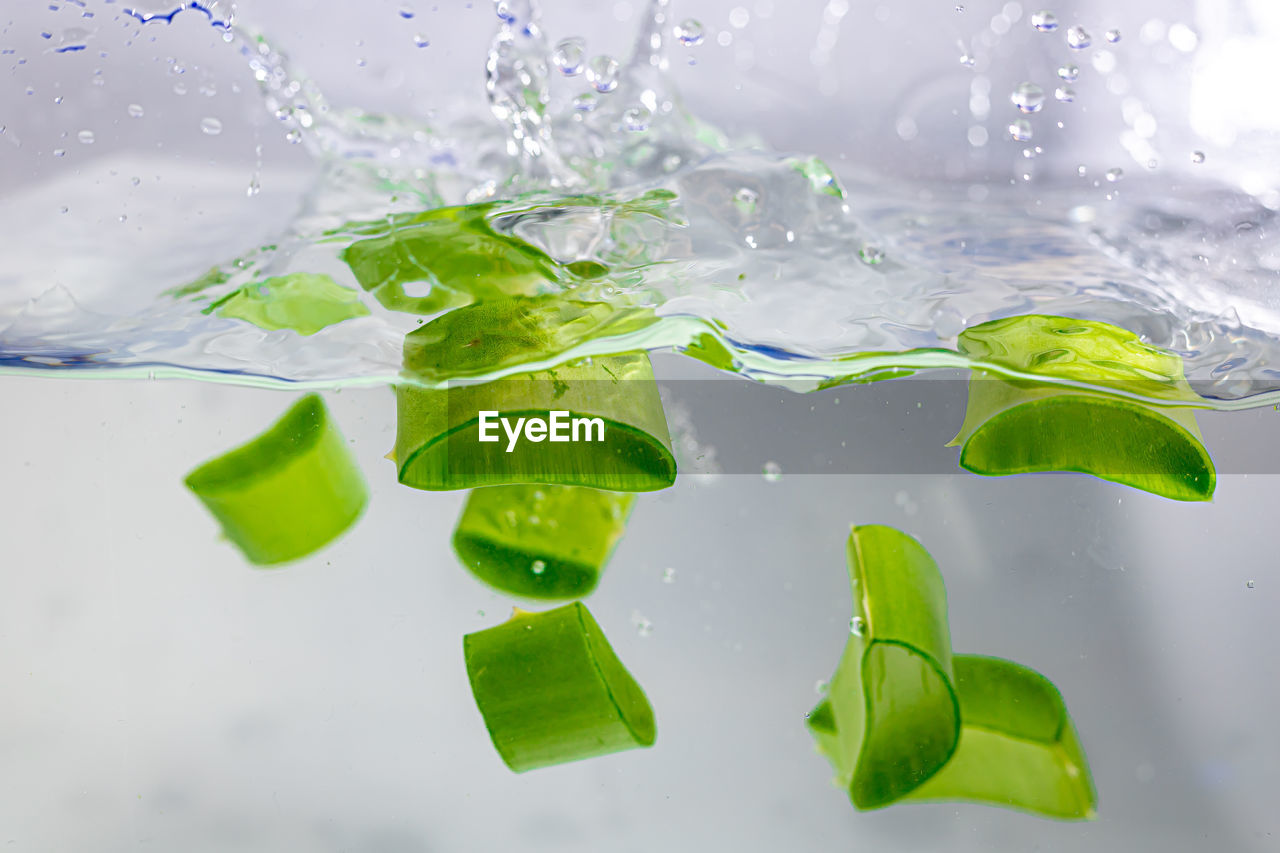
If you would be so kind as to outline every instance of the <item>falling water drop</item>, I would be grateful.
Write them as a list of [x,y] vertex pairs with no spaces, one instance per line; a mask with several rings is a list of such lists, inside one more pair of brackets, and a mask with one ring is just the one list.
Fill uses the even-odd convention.
[[93,131],[85,129],[87,130],[81,130],[77,135],[79,142],[86,145],[93,144],[95,141],[95,135]]
[[1106,31],[1105,38],[1109,43],[1115,43],[1121,40],[1121,34],[1119,30],[1114,28]]
[[1041,10],[1032,14],[1030,18],[1031,25],[1036,29],[1043,32],[1049,32],[1058,29],[1058,21],[1055,14],[1051,11],[1047,10]]
[[859,250],[859,256],[862,261],[869,265],[877,265],[883,262],[885,258],[885,254],[879,247],[869,244],[865,244]]
[[762,478],[768,482],[776,482],[780,480],[782,476],[782,470],[779,464],[773,461],[767,461],[762,468]]
[[556,44],[551,57],[553,65],[565,76],[575,76],[581,74],[584,69],[586,46],[583,38],[573,37],[564,39]]
[[1068,29],[1066,36],[1067,45],[1071,48],[1077,50],[1082,50],[1088,48],[1091,44],[1091,36],[1082,26],[1074,26]]
[[1022,82],[1017,85],[1010,96],[1011,102],[1021,111],[1025,113],[1037,112],[1042,108],[1045,98],[1043,88],[1031,82]]
[[1058,101],[1065,102],[1072,102],[1075,98],[1075,91],[1070,87],[1064,86],[1060,86],[1055,89],[1055,97]]
[[132,118],[141,118],[144,114],[144,108],[138,104],[134,103],[127,106],[127,114]]
[[1202,164],[1205,160],[1205,156],[1204,151],[1196,150],[1191,153],[1191,161],[1195,164]]
[[690,18],[678,23],[673,29],[673,34],[683,45],[692,47],[701,44],[704,39],[704,32],[702,24],[695,19]]
[[1019,119],[1009,124],[1008,129],[1011,138],[1017,141],[1022,142],[1029,141],[1033,135],[1030,123],[1024,119]]
[[586,69],[586,79],[599,93],[610,93],[618,86],[618,77],[620,66],[617,60],[607,55],[600,55],[592,59]]
[[1077,80],[1079,72],[1078,66],[1071,64],[1064,64],[1058,68],[1057,73],[1058,77],[1064,81],[1069,82],[1073,82]]
[[1123,170],[1117,167],[1108,170],[1105,174],[1106,180],[1113,183],[1120,181],[1123,177]]
[[206,117],[201,120],[200,125],[201,130],[205,135],[215,136],[220,134],[223,128],[221,122],[217,118],[211,117]]
[[649,109],[643,106],[639,106],[628,109],[624,114],[623,119],[623,125],[628,131],[637,132],[642,132],[648,129],[652,114]]

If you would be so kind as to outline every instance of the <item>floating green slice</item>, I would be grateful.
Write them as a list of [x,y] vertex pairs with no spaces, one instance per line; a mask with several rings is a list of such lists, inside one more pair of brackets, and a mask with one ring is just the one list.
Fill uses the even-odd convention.
[[246,444],[201,465],[186,476],[185,483],[217,518],[227,537],[255,564],[270,565],[294,560],[318,550],[349,528],[362,512],[369,498],[366,483],[342,436],[318,394],[301,397],[268,431]]
[[1055,686],[1037,672],[1007,660],[971,655],[957,655],[953,662],[963,724],[958,749],[944,768],[907,796],[914,800],[973,800],[1065,819],[1093,819],[1097,797],[1086,758],[1063,700]]
[[587,488],[549,485],[513,485],[477,489],[470,494],[454,533],[453,546],[464,566],[483,581],[507,593],[535,599],[568,599],[584,597],[596,587],[602,570],[624,532],[635,495]]
[[[495,205],[485,204],[441,208],[410,215],[393,215],[368,238],[353,242],[342,254],[362,288],[370,292],[386,309],[417,314],[430,314],[483,299],[535,294],[557,279],[557,266],[551,258],[529,243],[493,230],[486,216]],[[410,292],[417,284],[423,292]]]
[[501,625],[464,636],[464,657],[473,695],[496,750],[510,769],[517,772],[653,745],[657,735],[652,708],[640,687],[617,658],[596,621],[584,605],[575,602],[556,609],[534,613],[516,610],[511,619]]
[[361,303],[357,292],[336,283],[330,276],[322,274],[296,273],[270,278],[241,287],[206,308],[204,313],[216,312],[219,316],[244,320],[266,330],[290,329],[304,336],[311,335],[327,327],[351,318],[370,315],[369,309]]
[[992,476],[1041,471],[1071,471],[1085,473],[1177,500],[1209,500],[1217,483],[1213,463],[1203,444],[1190,407],[1200,400],[1184,378],[1180,357],[1149,347],[1128,331],[1104,323],[1043,315],[1027,315],[986,323],[962,332],[959,341],[960,350],[978,360],[1053,379],[1080,382],[1175,404],[1140,403],[1130,399],[1026,379],[1011,379],[980,371],[971,378],[965,422],[951,445],[961,445],[960,466],[974,473]]
[[[394,454],[401,484],[431,490],[528,483],[571,485],[623,491],[646,491],[664,488],[674,483],[676,467],[665,417],[647,353],[637,352],[578,360],[549,369],[478,384],[453,384],[441,389],[425,388],[407,381],[396,387],[398,426]],[[557,300],[514,299],[475,305],[446,314],[407,336],[405,346],[406,379],[465,375],[514,359],[517,364],[533,360],[535,354],[598,329],[614,311],[606,306]],[[557,411],[569,420],[599,421],[583,434],[571,430],[570,437],[590,435],[591,440],[520,440],[512,447],[502,428],[497,428],[498,441],[481,442],[481,412],[494,412],[516,424],[520,418],[550,420]]]
[[850,636],[829,687],[827,696],[809,716],[809,726],[836,772],[836,780],[859,809],[879,808],[902,798],[939,770],[954,753],[959,735],[959,708],[952,684],[952,665],[945,588],[935,562],[918,542],[894,528],[874,525],[853,527],[848,544],[848,563],[855,604]]

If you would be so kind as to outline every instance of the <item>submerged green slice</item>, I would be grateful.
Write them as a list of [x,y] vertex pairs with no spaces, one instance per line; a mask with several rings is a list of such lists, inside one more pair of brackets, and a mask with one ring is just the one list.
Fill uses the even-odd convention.
[[184,481],[217,519],[227,537],[255,564],[270,565],[294,560],[318,550],[349,528],[364,510],[368,497],[366,482],[319,395],[310,394],[297,401],[274,426],[255,439],[194,469]]
[[453,537],[453,546],[462,563],[478,578],[504,592],[529,598],[554,600],[584,597],[595,588],[604,566],[624,533],[635,495],[580,487],[541,485],[513,485],[473,490],[464,508]]
[[980,656],[957,655],[953,662],[963,724],[957,752],[945,767],[908,796],[914,800],[969,800],[1015,808],[1062,819],[1093,819],[1097,799],[1086,757],[1059,690],[1039,673],[1010,661]]
[[271,278],[244,286],[205,309],[205,313],[216,312],[219,316],[244,320],[266,330],[290,329],[304,336],[309,336],[331,325],[370,313],[355,291],[337,284],[330,276],[322,274],[295,273]]
[[599,756],[655,743],[656,729],[652,708],[640,687],[617,658],[596,621],[584,605],[575,602],[556,609],[534,613],[516,610],[511,619],[501,625],[464,636],[464,658],[473,694],[495,748],[509,768],[517,772]]
[[1053,384],[978,373],[970,379],[967,417],[952,445],[961,445],[960,466],[974,473],[993,476],[1040,471],[1071,471],[1085,473],[1177,500],[1209,500],[1217,483],[1213,463],[1201,440],[1192,409],[1175,405],[1200,401],[1184,378],[1179,357],[1142,344],[1131,332],[1103,323],[1042,315],[1028,315],[979,325],[960,334],[960,351],[987,362],[1054,379],[1078,381],[1176,403],[1162,406]]
[[823,702],[810,714],[808,725],[836,771],[836,780],[859,809],[879,808],[904,797],[939,770],[953,754],[959,735],[959,707],[952,685],[952,663],[945,588],[934,561],[916,540],[890,527],[872,525],[853,527],[848,544],[848,563],[855,604],[850,636]]
[[517,238],[496,232],[487,219],[492,203],[436,209],[417,214],[392,216],[377,236],[356,241],[341,253],[362,288],[372,293],[389,310],[428,315],[479,300],[538,293],[558,278],[556,263],[541,250]]

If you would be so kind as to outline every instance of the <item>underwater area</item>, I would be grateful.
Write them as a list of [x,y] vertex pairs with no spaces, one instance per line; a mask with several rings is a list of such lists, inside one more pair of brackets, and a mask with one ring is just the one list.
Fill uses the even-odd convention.
[[1269,527],[1280,501],[1279,113],[1269,89],[1280,15],[1267,0],[1100,3],[640,0],[414,0],[342,5],[313,0],[20,0],[0,13],[0,572],[9,584],[0,611],[0,843],[12,850],[825,850],[1271,851],[1278,844],[1280,588]]

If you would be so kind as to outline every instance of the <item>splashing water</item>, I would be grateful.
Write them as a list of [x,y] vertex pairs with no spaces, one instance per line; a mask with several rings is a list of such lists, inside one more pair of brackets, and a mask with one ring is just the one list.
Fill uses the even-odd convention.
[[[893,368],[969,366],[954,349],[956,335],[967,325],[1034,310],[1113,322],[1183,356],[1189,377],[1213,382],[1220,407],[1267,404],[1280,384],[1280,306],[1272,296],[1280,274],[1264,240],[1275,214],[1255,202],[1247,213],[1259,228],[1247,233],[1196,217],[1199,201],[1221,191],[1212,185],[1167,199],[1125,185],[1125,205],[1104,203],[1075,184],[1045,185],[1032,211],[995,183],[976,198],[967,185],[935,185],[926,194],[890,182],[843,181],[819,158],[736,145],[684,108],[668,77],[668,47],[684,54],[704,39],[700,23],[671,20],[668,0],[650,2],[629,59],[599,53],[579,37],[547,39],[535,0],[500,0],[484,73],[489,119],[441,109],[426,120],[333,108],[267,37],[247,30],[219,3],[184,3],[164,12],[115,11],[149,34],[184,12],[201,14],[248,67],[265,106],[289,141],[302,145],[318,169],[305,180],[304,204],[269,242],[229,247],[213,233],[205,243],[126,253],[112,235],[94,232],[58,247],[81,258],[73,274],[50,278],[40,253],[49,243],[15,238],[9,269],[0,280],[0,369],[198,376],[248,384],[368,384],[394,381],[400,370],[402,337],[432,315],[392,311],[364,291],[342,252],[370,234],[394,234],[404,216],[450,205],[474,205],[493,235],[533,246],[555,266],[538,291],[654,312],[656,322],[618,336],[577,342],[546,360],[717,340],[731,356],[723,367],[756,379],[849,377]],[[290,273],[324,273],[357,293],[369,312],[305,336],[286,329],[266,330],[210,309],[242,287]],[[92,205],[98,189],[65,183],[16,193],[0,204],[0,222],[21,238],[26,207],[51,194],[72,211]],[[1012,93],[1016,109],[1040,120],[1045,90],[1027,80]],[[237,131],[228,116],[208,115],[193,131],[223,140]],[[1021,117],[1008,124],[1012,139],[1025,143],[1039,126]],[[133,102],[120,121],[147,122],[152,110]],[[1066,44],[1080,51],[1090,43],[1083,27],[1070,28]],[[439,282],[407,282],[406,295],[425,298]],[[240,188],[257,202],[264,199],[257,173]],[[1042,31],[1057,28],[1051,14],[1037,12],[1032,25]],[[1057,77],[1075,81],[1077,67],[1063,64]],[[87,128],[76,136],[87,147],[96,137]],[[1059,87],[1057,101],[1075,99],[1072,89]],[[200,207],[202,198],[187,194],[180,204]]]

